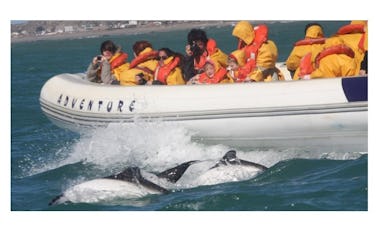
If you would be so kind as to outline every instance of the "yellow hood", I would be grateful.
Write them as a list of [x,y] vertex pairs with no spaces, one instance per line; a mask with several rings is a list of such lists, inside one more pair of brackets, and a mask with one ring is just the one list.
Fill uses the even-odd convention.
[[245,55],[244,50],[237,50],[233,51],[230,55],[230,57],[236,60],[239,66],[244,66],[245,62],[244,61]]
[[321,27],[318,25],[314,25],[307,28],[305,36],[307,38],[320,38],[324,37],[323,31]]
[[255,34],[253,26],[247,21],[239,21],[235,26],[233,30],[232,35],[242,40],[248,45],[252,43],[255,37]]

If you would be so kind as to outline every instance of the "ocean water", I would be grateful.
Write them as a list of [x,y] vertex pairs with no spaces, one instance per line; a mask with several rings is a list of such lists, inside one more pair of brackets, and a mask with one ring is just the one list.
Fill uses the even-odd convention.
[[[154,32],[143,34],[91,37],[81,39],[40,41],[11,44],[11,211],[75,211],[79,210],[94,211],[331,211],[368,211],[368,155],[362,150],[335,153],[326,149],[321,153],[314,153],[309,150],[288,149],[284,150],[244,149],[229,147],[222,144],[211,145],[192,140],[192,132],[173,124],[161,122],[136,122],[132,126],[114,125],[81,135],[56,127],[42,113],[39,103],[39,94],[44,83],[54,75],[67,72],[71,73],[84,72],[92,57],[98,54],[100,42],[110,38],[122,46],[125,51],[131,55],[131,45],[138,40],[149,40],[155,48],[168,47],[179,52],[184,52],[187,30],[166,32]],[[237,179],[232,182],[220,182],[214,185],[197,185],[193,181],[190,187],[179,187],[171,193],[163,195],[153,195],[133,200],[119,199],[94,203],[68,203],[51,206],[47,205],[53,198],[72,186],[85,181],[119,172],[126,166],[137,166],[146,171],[161,171],[183,162],[196,159],[217,161],[229,149],[235,149],[240,158],[266,165],[269,169],[253,178]],[[294,42],[302,38],[306,21],[286,22],[271,22],[267,23],[270,29],[270,37],[276,44],[279,50],[279,61],[285,61]],[[230,53],[236,46],[236,40],[231,35],[232,27],[205,28],[209,37],[215,38],[223,52]],[[336,32],[337,28],[349,21],[321,21],[327,36]]]

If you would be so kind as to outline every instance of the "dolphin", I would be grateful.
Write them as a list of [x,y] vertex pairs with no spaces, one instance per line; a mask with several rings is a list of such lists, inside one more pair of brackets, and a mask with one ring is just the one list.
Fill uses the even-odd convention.
[[[139,167],[128,167],[122,171],[122,172],[102,178],[86,181],[70,188],[61,194],[52,199],[49,203],[50,206],[66,202],[100,202],[93,198],[97,196],[102,197],[106,194],[108,194],[107,199],[112,199],[112,195],[122,195],[123,198],[128,198],[130,199],[139,198],[149,194],[165,194],[169,192],[166,188],[162,187],[143,176]],[[164,179],[174,184],[184,173],[188,167],[199,161],[189,161],[172,168],[166,170],[155,175],[160,179]]]
[[[165,194],[171,191],[163,186],[161,180],[173,184],[177,183],[187,171],[187,169],[195,164],[207,161],[192,160],[163,171],[159,173],[142,172],[139,167],[127,167],[122,172],[112,175],[83,182],[67,189],[65,192],[57,196],[50,201],[48,205],[54,205],[67,202],[80,203],[78,202],[89,203],[120,199],[134,199],[143,197],[147,195],[156,194]],[[249,169],[249,171],[253,171],[253,175],[266,170],[268,168],[260,164],[240,159],[236,155],[236,151],[230,150],[213,166],[204,171],[198,178],[199,185],[206,185],[219,183],[223,183],[229,181],[228,179],[213,179],[223,177],[227,171],[232,171],[226,167],[235,167]],[[218,175],[213,174],[219,169]]]
[[249,166],[254,167],[262,171],[264,171],[268,169],[266,166],[256,163],[240,159],[236,156],[236,151],[234,150],[229,150],[222,158],[222,159],[217,162],[218,163],[209,169],[211,169],[226,165],[236,165]]

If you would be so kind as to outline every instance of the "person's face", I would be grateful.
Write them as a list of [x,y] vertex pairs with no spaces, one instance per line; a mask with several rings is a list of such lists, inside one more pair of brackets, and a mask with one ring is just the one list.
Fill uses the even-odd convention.
[[204,68],[204,70],[207,76],[211,78],[212,77],[214,76],[215,70],[214,66],[211,64],[206,64]]
[[109,61],[112,57],[113,55],[111,51],[106,50],[105,49],[102,53],[103,56]]
[[203,41],[199,40],[195,41],[196,45],[202,50],[205,49],[205,43]]
[[157,59],[158,60],[160,65],[164,65],[164,59],[165,61],[168,57],[166,53],[164,52],[166,51],[159,51]]
[[239,67],[237,63],[233,60],[229,60],[228,62],[228,66],[231,70],[236,71]]

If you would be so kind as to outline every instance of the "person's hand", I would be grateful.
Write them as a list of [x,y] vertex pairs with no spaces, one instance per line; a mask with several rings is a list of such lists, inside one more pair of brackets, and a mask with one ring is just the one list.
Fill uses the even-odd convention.
[[95,65],[99,63],[100,63],[105,60],[104,56],[100,55],[96,56],[95,56],[92,61],[92,64]]

